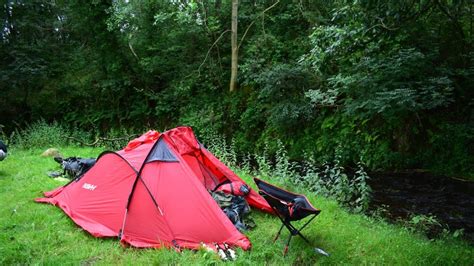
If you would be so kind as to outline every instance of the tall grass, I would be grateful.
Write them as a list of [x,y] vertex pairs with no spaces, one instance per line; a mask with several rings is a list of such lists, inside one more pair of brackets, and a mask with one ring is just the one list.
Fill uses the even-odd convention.
[[59,146],[63,146],[67,145],[69,141],[66,137],[69,133],[67,129],[58,123],[54,122],[50,124],[47,123],[43,120],[39,120],[41,121],[36,122],[21,130],[18,129],[14,131],[10,138],[10,143],[14,145],[19,148],[35,148],[42,147]]
[[124,147],[133,137],[138,136],[130,130],[124,129],[111,129],[104,133],[100,133],[94,130],[87,131],[73,127],[67,127],[57,122],[48,123],[44,120],[40,120],[35,122],[23,129],[16,129],[9,137],[2,131],[4,139],[15,147],[22,149],[57,147],[64,147],[69,145],[78,146],[82,146],[103,147],[110,150],[118,150]]

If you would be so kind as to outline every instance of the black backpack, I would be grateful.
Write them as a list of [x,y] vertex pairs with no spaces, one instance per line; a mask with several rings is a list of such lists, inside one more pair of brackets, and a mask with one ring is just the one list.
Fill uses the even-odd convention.
[[80,178],[84,174],[95,164],[96,160],[95,158],[89,158],[71,157],[64,159],[60,157],[55,157],[54,160],[59,163],[60,163],[63,169],[64,170],[63,175],[67,175],[69,178],[74,179]]
[[6,155],[7,151],[7,147],[5,143],[4,145],[4,142],[0,140],[0,150],[4,150],[3,151]]

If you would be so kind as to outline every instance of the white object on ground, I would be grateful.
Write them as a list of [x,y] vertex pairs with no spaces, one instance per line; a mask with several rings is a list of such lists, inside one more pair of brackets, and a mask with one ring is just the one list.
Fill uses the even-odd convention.
[[224,243],[224,245],[228,254],[230,255],[231,260],[235,260],[237,258],[236,254],[237,253],[226,244],[228,243]]
[[201,242],[201,245],[206,252],[215,252],[212,248]]
[[331,255],[330,254],[319,248],[315,248],[315,252],[322,255],[327,256]]
[[228,259],[226,254],[222,248],[219,248],[221,247],[217,244],[215,244],[215,246],[217,250],[217,252],[221,259],[225,261]]

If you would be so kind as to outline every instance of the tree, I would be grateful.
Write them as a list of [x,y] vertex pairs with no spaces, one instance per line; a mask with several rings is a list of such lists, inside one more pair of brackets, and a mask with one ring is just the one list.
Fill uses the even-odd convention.
[[232,54],[232,58],[230,85],[230,91],[232,91],[236,90],[237,72],[238,74],[238,45],[237,40],[238,18],[238,0],[232,0],[232,25],[231,27],[232,31],[231,36]]

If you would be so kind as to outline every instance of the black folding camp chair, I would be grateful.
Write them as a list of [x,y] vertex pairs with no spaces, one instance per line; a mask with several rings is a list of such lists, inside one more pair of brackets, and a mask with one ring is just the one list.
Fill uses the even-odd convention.
[[[287,254],[290,242],[292,237],[298,235],[306,242],[311,245],[310,241],[300,232],[320,213],[320,210],[313,207],[306,197],[304,195],[293,193],[277,187],[261,180],[257,178],[253,178],[259,189],[259,194],[267,201],[281,221],[282,225],[274,239],[274,243],[278,238],[284,226],[289,230],[290,234],[284,249],[284,255]],[[309,216],[313,216],[299,229],[291,224],[292,221],[297,221],[305,218]]]

